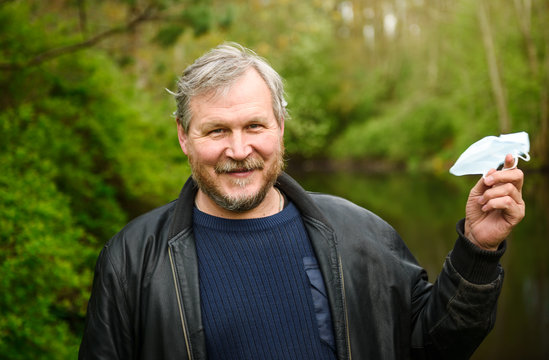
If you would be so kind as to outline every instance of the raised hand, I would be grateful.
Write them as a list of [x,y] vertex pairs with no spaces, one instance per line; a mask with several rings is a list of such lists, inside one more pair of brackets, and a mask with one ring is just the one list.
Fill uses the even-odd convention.
[[513,228],[521,221],[525,214],[525,204],[522,198],[522,189],[524,177],[523,172],[518,168],[511,169],[514,164],[513,156],[508,154],[505,159],[504,171],[491,170],[474,186],[470,192],[466,207],[465,236],[476,245],[487,250],[497,250],[498,246],[510,233]]

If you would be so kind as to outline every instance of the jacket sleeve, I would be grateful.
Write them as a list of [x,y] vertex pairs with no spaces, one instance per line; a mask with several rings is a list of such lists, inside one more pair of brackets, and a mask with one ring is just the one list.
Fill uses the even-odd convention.
[[495,252],[485,251],[477,247],[463,236],[463,220],[458,223],[457,229],[459,235],[454,248],[445,261],[442,271],[433,285],[426,285],[425,279],[418,279],[412,293],[412,357],[419,359],[468,359],[493,327],[495,322],[497,299],[501,290],[504,272],[498,262],[505,250],[505,242],[501,245],[499,250]]
[[124,280],[113,264],[108,243],[100,254],[96,266],[91,296],[88,305],[85,327],[79,353],[79,359],[132,359],[134,344],[131,328]]

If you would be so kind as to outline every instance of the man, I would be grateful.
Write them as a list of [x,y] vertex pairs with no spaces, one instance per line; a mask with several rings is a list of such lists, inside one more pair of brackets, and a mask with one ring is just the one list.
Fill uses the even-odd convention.
[[[457,224],[458,239],[434,285],[429,283],[425,274],[396,232],[377,216],[339,197],[308,193],[282,171],[284,122],[287,117],[281,78],[266,62],[248,50],[235,44],[216,47],[185,70],[176,93],[179,142],[191,165],[192,176],[185,184],[178,199],[131,222],[106,245],[99,256],[80,354],[81,359],[292,359],[349,359],[468,358],[493,326],[497,299],[504,274],[498,262],[505,249],[505,238],[525,214],[521,193],[523,178],[521,170],[491,171],[472,188],[466,207],[466,218]],[[511,168],[514,160],[508,154],[505,167]]]

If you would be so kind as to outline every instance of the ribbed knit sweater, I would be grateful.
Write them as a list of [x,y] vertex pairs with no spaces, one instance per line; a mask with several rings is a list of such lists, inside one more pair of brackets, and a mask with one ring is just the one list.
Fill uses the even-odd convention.
[[[307,268],[316,261],[298,210],[291,203],[279,213],[269,217],[245,220],[229,220],[208,215],[194,208],[193,226],[198,256],[202,318],[205,330],[208,359],[240,360],[245,359],[335,359],[331,322],[328,305],[325,295],[324,287],[318,270],[311,272]],[[319,278],[322,284],[315,284],[311,276]]]

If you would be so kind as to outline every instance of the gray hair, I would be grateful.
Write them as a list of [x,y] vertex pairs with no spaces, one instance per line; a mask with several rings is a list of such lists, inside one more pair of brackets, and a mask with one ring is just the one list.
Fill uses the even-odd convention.
[[241,76],[250,68],[254,68],[264,80],[270,91],[272,100],[273,112],[280,126],[283,120],[288,118],[284,96],[283,80],[277,72],[269,65],[267,61],[251,50],[236,43],[224,43],[209,51],[184,70],[183,75],[177,80],[177,92],[170,92],[175,98],[177,106],[175,114],[177,120],[184,130],[188,131],[189,125],[192,115],[190,109],[190,102],[192,97],[211,92],[221,94],[225,91]]

